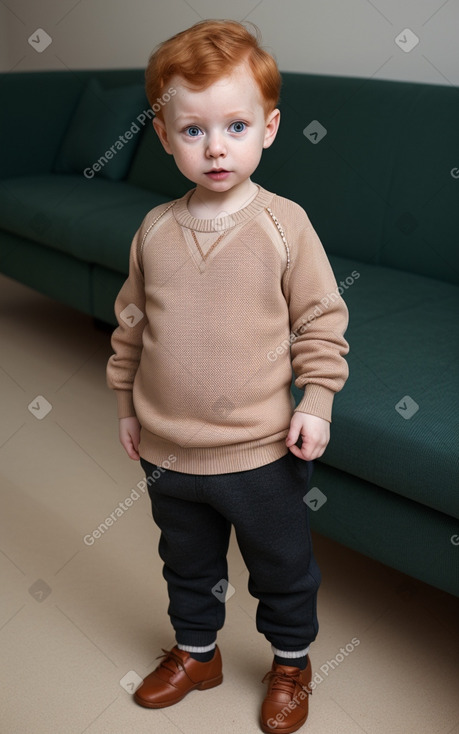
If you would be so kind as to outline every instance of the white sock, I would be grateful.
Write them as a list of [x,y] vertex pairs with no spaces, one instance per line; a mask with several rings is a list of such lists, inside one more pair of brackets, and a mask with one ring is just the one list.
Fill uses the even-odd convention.
[[291,659],[303,657],[307,655],[309,650],[309,646],[303,650],[299,651],[283,651],[278,649],[271,645],[271,648],[274,654],[280,657],[287,659]]
[[177,643],[177,647],[182,650],[192,653],[205,653],[210,651],[215,648],[217,642],[215,642],[207,646],[201,647],[184,645],[180,643]]

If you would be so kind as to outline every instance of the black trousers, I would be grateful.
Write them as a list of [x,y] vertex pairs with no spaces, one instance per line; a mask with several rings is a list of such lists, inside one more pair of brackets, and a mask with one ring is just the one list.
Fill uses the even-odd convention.
[[259,600],[256,617],[256,628],[279,650],[296,652],[304,649],[315,639],[318,629],[316,599],[321,577],[312,549],[307,506],[303,500],[312,474],[313,462],[307,462],[288,452],[284,457],[253,470],[215,475],[194,475],[161,468],[142,459],[141,463],[146,475],[154,520],[161,530],[159,553],[164,563],[163,574],[168,584],[169,604],[168,612],[179,644],[202,647],[213,643],[225,620],[225,593],[228,582],[227,554],[232,524],[235,529],[238,544],[249,573],[248,591]]

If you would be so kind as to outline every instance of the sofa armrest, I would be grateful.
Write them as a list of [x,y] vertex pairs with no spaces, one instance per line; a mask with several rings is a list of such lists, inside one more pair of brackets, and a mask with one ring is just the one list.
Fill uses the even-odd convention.
[[51,171],[60,145],[82,90],[82,81],[75,76],[54,72],[12,72],[0,74],[0,108],[2,112],[0,119],[0,179],[23,175],[46,173]]

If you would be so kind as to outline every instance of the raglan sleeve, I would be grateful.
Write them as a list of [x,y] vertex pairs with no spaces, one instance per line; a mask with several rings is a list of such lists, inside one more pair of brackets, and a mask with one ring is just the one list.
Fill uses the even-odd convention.
[[294,411],[312,414],[331,422],[332,407],[335,394],[342,389],[348,376],[348,366],[345,356],[350,348],[344,336],[348,323],[348,309],[342,297],[329,261],[322,244],[305,211],[298,206],[295,213],[297,220],[291,232],[291,264],[286,289],[291,331],[291,358],[296,387],[304,389],[304,395]]
[[129,263],[129,274],[115,301],[114,309],[118,324],[111,337],[111,345],[114,353],[109,358],[106,370],[107,386],[115,391],[117,397],[118,411],[118,418],[136,416],[133,400],[133,386],[135,377],[140,361],[142,349],[142,337],[144,328],[146,324],[145,307],[145,284],[140,259],[140,244],[143,233],[143,225],[136,232],[131,244]]

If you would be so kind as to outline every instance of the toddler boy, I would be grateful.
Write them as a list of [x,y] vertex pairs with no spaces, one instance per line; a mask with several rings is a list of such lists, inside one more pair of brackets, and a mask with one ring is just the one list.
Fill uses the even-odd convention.
[[[139,460],[147,478],[154,519],[161,531],[159,549],[169,593],[169,614],[177,642],[134,694],[137,704],[157,709],[179,702],[190,690],[211,688],[222,682],[222,661],[215,637],[224,624],[228,545],[232,525],[249,574],[249,592],[258,599],[256,626],[271,644],[274,658],[261,713],[262,731],[294,732],[306,722],[311,668],[307,650],[317,634],[316,598],[321,576],[312,551],[305,495],[315,459],[323,454],[328,442],[333,397],[347,379],[346,305],[336,297],[325,310],[319,301],[338,288],[323,247],[303,208],[251,181],[263,150],[274,142],[279,124],[278,102],[281,80],[276,63],[246,28],[235,21],[203,21],[161,44],[151,57],[145,76],[149,103],[165,100],[152,123],[164,148],[195,187],[181,198],[154,208],[144,219],[131,245],[129,275],[114,304],[119,324],[112,337],[113,353],[107,367],[107,384],[117,392],[121,442],[131,459]],[[304,396],[295,409],[290,390],[292,369]]]

